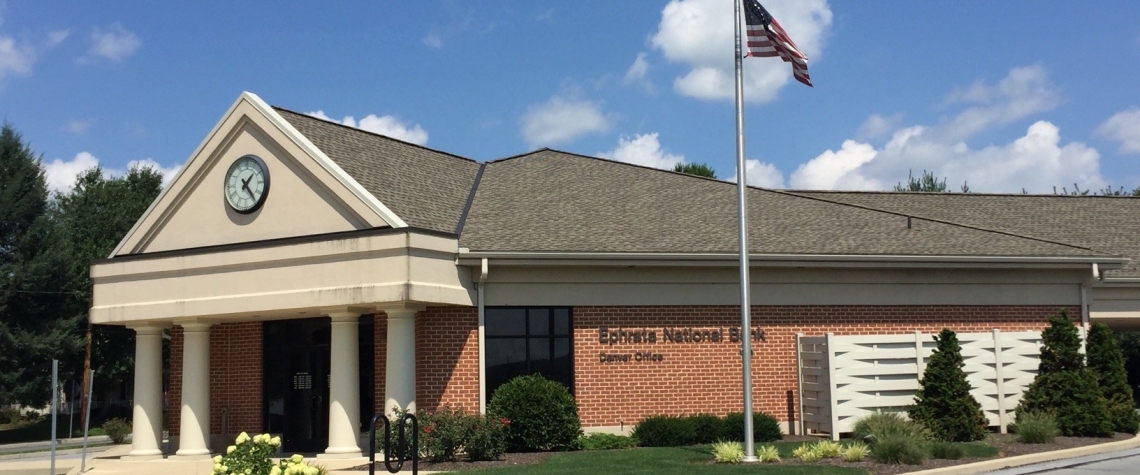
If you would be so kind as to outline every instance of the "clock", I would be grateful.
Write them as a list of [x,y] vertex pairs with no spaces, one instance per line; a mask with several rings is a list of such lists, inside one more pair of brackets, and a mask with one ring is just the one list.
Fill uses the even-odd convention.
[[264,161],[255,155],[246,155],[237,159],[230,166],[226,174],[223,189],[227,203],[234,211],[244,214],[252,213],[257,210],[263,205],[269,191],[270,183],[269,171]]

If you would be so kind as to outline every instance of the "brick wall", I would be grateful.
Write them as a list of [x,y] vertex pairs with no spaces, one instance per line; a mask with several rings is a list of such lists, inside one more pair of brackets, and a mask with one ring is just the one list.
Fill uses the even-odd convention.
[[[647,415],[739,412],[742,395],[739,344],[727,341],[730,327],[739,327],[739,306],[674,306],[668,307],[574,307],[574,339],[576,396],[584,426],[608,426],[635,423]],[[915,331],[936,332],[945,327],[961,332],[1038,330],[1044,327],[1046,318],[1061,309],[1053,306],[754,306],[752,327],[764,329],[766,340],[753,344],[754,407],[786,421],[788,417],[786,391],[797,388],[794,336],[798,331],[810,336],[831,332],[841,335],[909,333]],[[599,328],[656,331],[657,343],[636,343],[600,344]],[[665,327],[679,329],[722,330],[723,341],[674,343],[665,340]],[[662,361],[600,362],[600,353],[636,356],[639,351],[661,355]],[[1069,308],[1070,315],[1079,315],[1079,308]]]
[[[262,427],[263,332],[261,322],[247,322],[216,325],[210,328],[210,388],[211,432],[218,433],[236,433],[242,431],[259,432]],[[169,412],[169,429],[171,435],[178,435],[180,426],[183,346],[184,341],[182,328],[177,326],[172,329],[169,390],[167,396]],[[223,427],[223,409],[226,413]]]
[[[431,411],[443,406],[460,407],[469,412],[479,412],[478,312],[476,307],[430,307],[416,316],[416,352],[417,408]],[[381,366],[384,360],[383,356],[377,353],[377,365]],[[383,392],[383,381],[377,379],[378,391]]]

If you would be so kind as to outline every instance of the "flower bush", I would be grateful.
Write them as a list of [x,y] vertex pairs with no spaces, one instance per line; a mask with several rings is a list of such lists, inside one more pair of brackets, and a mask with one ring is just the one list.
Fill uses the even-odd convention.
[[131,425],[124,420],[119,418],[113,418],[106,421],[102,426],[104,433],[111,439],[114,444],[122,444],[128,435],[130,435],[132,429]]
[[219,455],[214,457],[213,475],[326,475],[327,471],[324,467],[317,465],[311,465],[300,455],[293,455],[276,463],[270,459],[276,452],[281,443],[280,437],[272,437],[268,434],[261,434],[251,437],[243,431],[235,440],[235,444],[228,447],[225,455]]
[[509,419],[491,414],[484,415],[468,414],[463,410],[446,407],[431,413],[421,411],[420,418],[420,450],[423,457],[434,462],[454,461],[460,453],[465,453],[470,460],[475,461],[497,460],[506,452],[507,442],[507,432],[511,423]]

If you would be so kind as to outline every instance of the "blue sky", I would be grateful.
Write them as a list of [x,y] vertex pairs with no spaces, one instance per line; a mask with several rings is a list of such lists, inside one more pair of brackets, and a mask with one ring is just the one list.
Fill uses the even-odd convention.
[[[723,180],[734,178],[731,0],[548,2],[544,1],[300,2],[162,2],[56,2],[5,1],[0,8],[0,111],[43,156],[53,187],[66,190],[78,170],[98,162],[115,174],[135,163],[152,163],[167,172],[181,165],[242,90],[254,92],[273,105],[324,116],[438,149],[484,161],[545,147],[665,168],[681,161],[711,164]],[[966,180],[974,192],[1051,192],[1053,186],[1139,186],[1140,177],[1140,1],[875,2],[770,0],[763,2],[809,57],[814,89],[790,81],[790,67],[776,59],[746,59],[748,183],[776,187],[831,189],[889,189],[910,171],[933,170],[956,187]]]

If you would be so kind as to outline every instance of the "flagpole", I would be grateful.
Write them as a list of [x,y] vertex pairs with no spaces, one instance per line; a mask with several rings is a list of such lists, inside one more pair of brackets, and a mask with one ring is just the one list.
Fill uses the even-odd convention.
[[753,428],[752,360],[750,316],[748,243],[746,181],[746,168],[744,144],[743,87],[741,27],[741,0],[734,0],[735,8],[734,14],[735,32],[735,69],[736,127],[737,178],[739,216],[739,250],[741,293],[741,335],[742,349],[744,436],[745,462],[756,462]]

